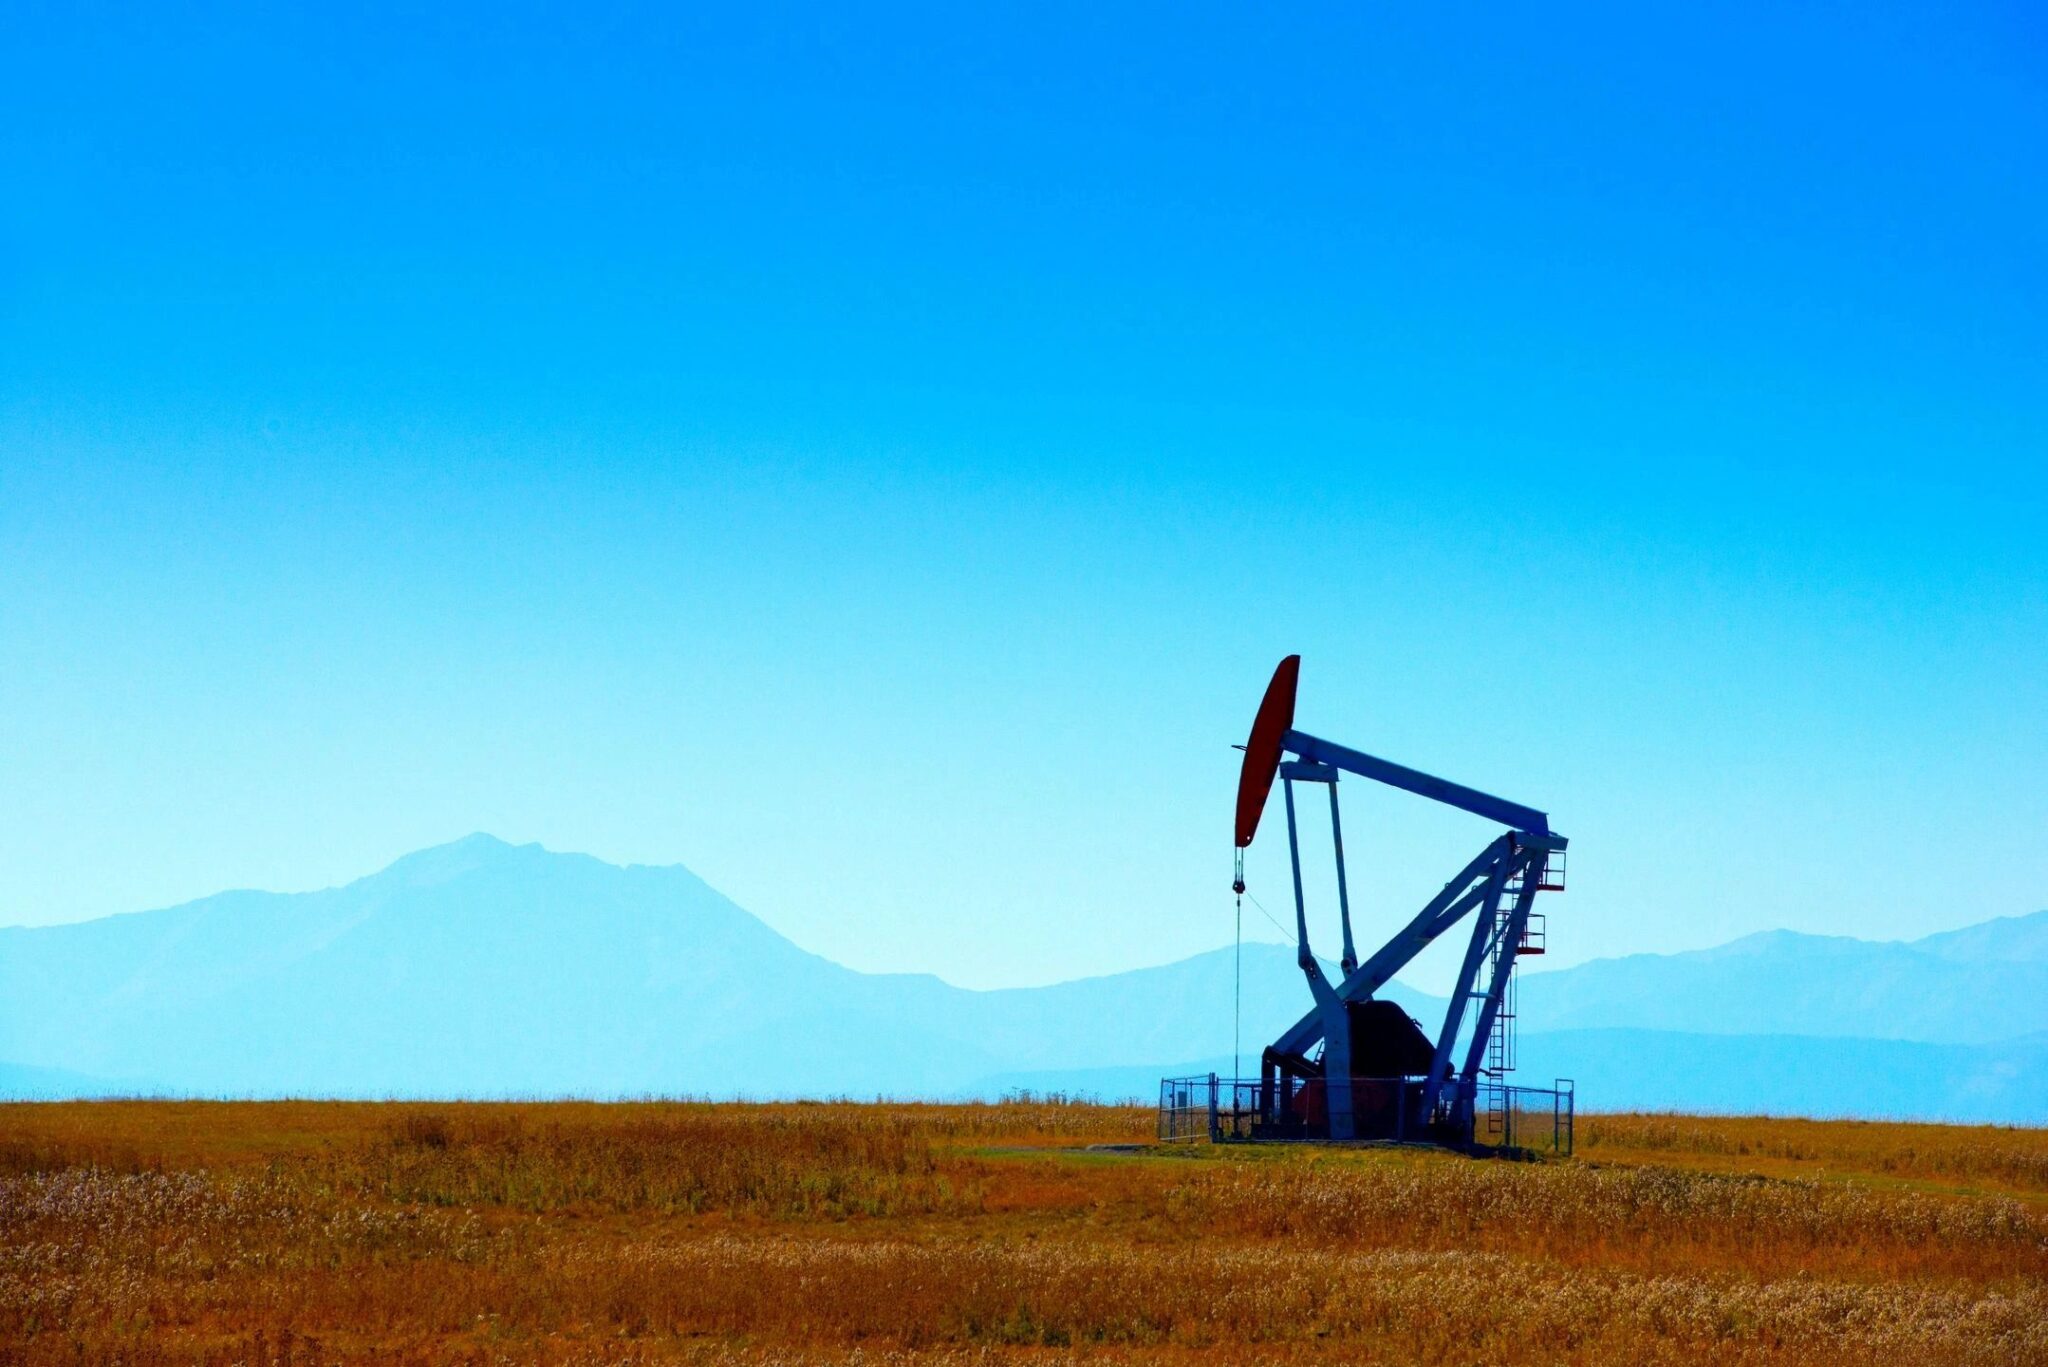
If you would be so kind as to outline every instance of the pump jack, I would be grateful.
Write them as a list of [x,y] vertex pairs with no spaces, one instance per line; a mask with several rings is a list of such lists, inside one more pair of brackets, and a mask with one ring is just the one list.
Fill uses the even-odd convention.
[[[1482,1077],[1498,1088],[1513,1063],[1511,983],[1518,956],[1543,951],[1542,918],[1531,911],[1537,891],[1563,890],[1565,837],[1550,830],[1546,813],[1309,735],[1293,726],[1300,657],[1291,654],[1274,670],[1245,748],[1236,806],[1237,892],[1244,893],[1242,852],[1253,840],[1275,776],[1281,780],[1287,819],[1300,965],[1314,1006],[1264,1050],[1257,1092],[1257,1126],[1278,1136],[1417,1139],[1473,1148]],[[1339,775],[1363,777],[1473,814],[1506,827],[1393,937],[1361,962],[1354,949],[1338,800]],[[1342,940],[1341,980],[1332,985],[1312,951],[1307,922],[1294,796],[1295,784],[1323,784],[1328,790]],[[1470,913],[1476,917],[1444,1019],[1433,1043],[1397,1005],[1374,996],[1423,949]],[[1473,1003],[1477,1012],[1461,1059],[1453,1055]]]

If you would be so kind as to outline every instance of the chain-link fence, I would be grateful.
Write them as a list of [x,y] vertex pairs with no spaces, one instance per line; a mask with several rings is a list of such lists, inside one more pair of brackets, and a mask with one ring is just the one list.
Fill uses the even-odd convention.
[[[1318,1139],[1329,1137],[1330,1088],[1326,1079],[1281,1073],[1269,1078],[1228,1078],[1213,1074],[1162,1080],[1157,1133],[1161,1141],[1277,1139]],[[1403,1140],[1430,1137],[1415,1121],[1420,1108],[1422,1083],[1411,1078],[1350,1078],[1349,1101],[1355,1138]]]
[[1575,1109],[1575,1083],[1563,1078],[1552,1089],[1519,1087],[1496,1083],[1481,1083],[1476,1092],[1473,1120],[1473,1137],[1475,1144],[1493,1148],[1568,1156],[1573,1152]]
[[[1553,1090],[1483,1082],[1473,1095],[1468,1124],[1456,1101],[1455,1085],[1448,1087],[1431,1115],[1423,1116],[1424,1086],[1414,1078],[1351,1078],[1349,1092],[1352,1136],[1362,1140],[1420,1141],[1570,1156],[1573,1149],[1574,1084],[1562,1079]],[[1157,1131],[1160,1142],[1327,1139],[1331,1133],[1329,1081],[1315,1077],[1229,1078],[1211,1074],[1161,1080]]]

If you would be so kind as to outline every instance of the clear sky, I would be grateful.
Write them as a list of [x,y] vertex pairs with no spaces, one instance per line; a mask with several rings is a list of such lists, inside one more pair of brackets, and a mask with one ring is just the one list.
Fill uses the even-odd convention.
[[[1229,811],[1239,742],[1274,661],[1304,653],[1303,727],[1546,809],[1574,842],[1572,891],[1550,906],[1553,961],[1704,945],[1772,926],[1897,938],[2048,904],[2048,19],[2033,4],[1767,5],[833,8],[427,7],[379,14],[9,5],[0,44],[0,923],[48,923],[168,904],[232,886],[317,888],[474,829],[630,862],[683,862],[805,946],[860,968],[932,970],[969,986],[1037,982],[1161,961],[1229,942]],[[1484,823],[1350,785],[1345,821],[1366,938],[1377,939],[1489,837]],[[1253,891],[1284,915],[1286,850],[1271,826],[1251,852]]]

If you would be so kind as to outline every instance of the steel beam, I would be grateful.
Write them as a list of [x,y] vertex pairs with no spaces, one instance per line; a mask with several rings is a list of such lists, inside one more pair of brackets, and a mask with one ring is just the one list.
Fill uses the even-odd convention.
[[1282,740],[1283,749],[1295,753],[1304,762],[1325,764],[1448,804],[1520,831],[1543,836],[1549,832],[1546,813],[1309,735],[1297,730],[1288,730]]
[[1357,968],[1357,958],[1349,909],[1345,859],[1338,801],[1338,786],[1334,776],[1328,786],[1342,936],[1342,955],[1339,966],[1347,979]]
[[1304,972],[1319,973],[1312,951],[1306,922],[1304,893],[1298,849],[1297,825],[1293,793],[1293,778],[1283,776],[1283,789],[1287,822],[1294,899],[1297,916],[1297,964]]

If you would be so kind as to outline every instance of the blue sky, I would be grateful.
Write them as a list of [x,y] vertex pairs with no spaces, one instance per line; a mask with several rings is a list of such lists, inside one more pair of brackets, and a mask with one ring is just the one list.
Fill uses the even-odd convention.
[[[1573,889],[1551,905],[1554,960],[1695,946],[1774,926],[1889,938],[2048,906],[2048,37],[2029,6],[1837,6],[1208,9],[567,9],[354,13],[13,8],[0,37],[0,922],[44,923],[167,904],[230,886],[315,888],[476,829],[625,861],[684,862],[807,947],[862,968],[931,970],[968,985],[1034,982],[1170,959],[1230,938],[1228,814],[1239,739],[1274,660],[1302,651],[1305,728],[1545,808],[1574,840]],[[1482,823],[1356,787],[1345,814],[1367,938],[1392,926],[1489,836]],[[1253,891],[1285,919],[1284,846],[1253,847]]]

